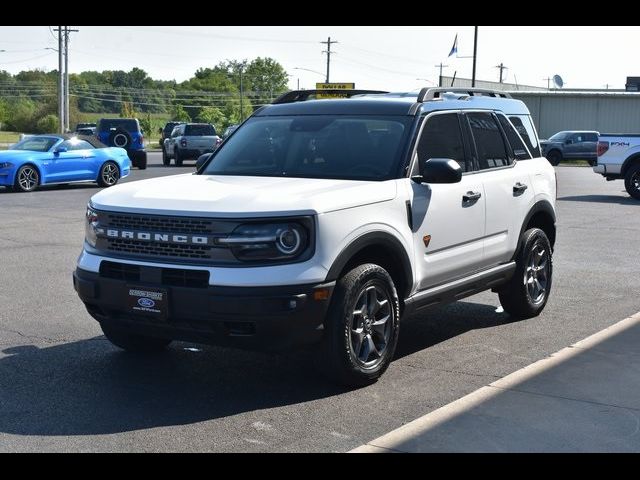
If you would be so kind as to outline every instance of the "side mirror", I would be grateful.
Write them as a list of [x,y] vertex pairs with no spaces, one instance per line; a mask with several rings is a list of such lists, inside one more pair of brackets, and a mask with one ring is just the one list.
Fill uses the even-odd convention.
[[203,154],[197,159],[196,164],[196,171],[200,171],[201,168],[211,156],[213,154]]
[[56,148],[54,152],[55,155],[60,155],[58,154],[66,152],[68,151],[67,147],[61,146],[57,148]]
[[438,158],[431,158],[429,159],[419,159],[419,167],[420,175],[412,177],[415,182],[420,183],[446,184],[457,183],[461,181],[462,175],[462,170],[459,164],[454,159]]

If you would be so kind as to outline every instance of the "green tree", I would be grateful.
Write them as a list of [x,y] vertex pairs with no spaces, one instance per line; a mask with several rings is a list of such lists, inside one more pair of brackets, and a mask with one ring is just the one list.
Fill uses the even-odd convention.
[[156,130],[155,126],[156,124],[149,113],[148,113],[140,119],[140,124],[141,128],[146,136],[150,136],[153,132],[154,134]]
[[9,117],[7,125],[9,130],[26,133],[31,133],[33,130],[33,121],[36,110],[36,106],[34,102],[28,99],[20,98],[9,103]]
[[219,108],[215,107],[211,107],[207,106],[202,108],[200,112],[196,118],[197,121],[205,123],[209,123],[213,125],[218,131],[222,131],[227,127],[230,122],[224,114]]
[[59,124],[57,116],[53,114],[49,114],[37,120],[35,127],[33,130],[36,133],[54,133],[58,132]]
[[288,76],[282,65],[272,58],[264,58],[258,57],[250,62],[246,67],[245,71],[247,90],[254,106],[259,106],[271,102],[274,98],[288,90]]
[[134,118],[138,117],[131,102],[124,101],[121,106],[120,116],[123,118]]
[[5,125],[6,122],[9,117],[9,108],[8,104],[4,99],[0,98],[0,130],[2,130]]
[[183,107],[181,104],[176,104],[173,108],[172,116],[174,120],[178,121],[187,122],[191,122],[191,117]]

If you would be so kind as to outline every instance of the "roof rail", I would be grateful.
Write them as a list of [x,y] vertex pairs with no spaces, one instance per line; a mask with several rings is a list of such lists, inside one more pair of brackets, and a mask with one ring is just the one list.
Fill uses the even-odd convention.
[[385,91],[371,90],[341,89],[323,89],[319,90],[313,89],[308,90],[296,90],[288,92],[275,99],[271,104],[281,104],[290,103],[308,100],[309,97],[313,95],[324,94],[338,94],[343,95],[348,98],[358,95],[373,94],[383,94],[390,93]]
[[422,103],[436,98],[440,98],[442,93],[461,93],[470,96],[486,96],[506,98],[513,98],[509,93],[502,91],[477,88],[453,87],[426,87],[421,89],[418,95],[417,100],[418,103]]

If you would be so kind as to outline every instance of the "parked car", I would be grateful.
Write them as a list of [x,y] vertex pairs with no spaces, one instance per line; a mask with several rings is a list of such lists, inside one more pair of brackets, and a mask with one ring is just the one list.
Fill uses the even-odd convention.
[[597,149],[598,156],[596,162],[593,167],[593,171],[605,177],[609,181],[621,179],[624,180],[626,192],[632,197],[640,201],[640,135],[634,134],[601,134],[599,138]]
[[137,119],[133,118],[104,118],[99,120],[96,129],[96,135],[98,139],[107,146],[118,147],[126,150],[133,166],[142,169],[146,169],[147,165],[147,154],[144,148],[144,136]]
[[555,237],[556,175],[548,161],[529,148],[514,123],[526,126],[530,142],[537,138],[527,106],[504,92],[455,88],[435,88],[404,96],[355,90],[359,97],[306,101],[305,96],[316,91],[292,91],[254,113],[194,175],[171,176],[124,184],[92,196],[86,211],[86,236],[72,281],[89,314],[98,321],[107,339],[123,350],[142,352],[160,351],[175,339],[271,351],[303,347],[315,353],[318,367],[335,381],[355,387],[375,382],[392,362],[404,317],[487,290],[496,292],[505,311],[514,318],[536,317],[544,308],[552,288],[552,256]]
[[232,134],[239,126],[239,124],[231,124],[233,125],[229,125],[225,130],[222,136],[223,141],[224,140]]
[[107,147],[92,137],[85,137],[72,134],[58,135],[33,135],[12,146],[10,150],[0,152],[0,185],[19,191],[30,192],[42,185],[79,182],[94,182],[103,187],[115,186],[119,179],[128,176],[130,172],[130,161],[125,150],[117,147]]
[[95,135],[97,124],[95,123],[78,123],[76,126],[75,131],[77,134],[84,135]]
[[165,126],[159,129],[160,136],[159,143],[164,154],[164,143],[166,139],[170,137],[173,130],[176,126],[186,123],[187,122],[171,121],[165,124]]
[[562,160],[569,159],[576,159],[587,160],[590,165],[594,165],[597,157],[597,145],[599,133],[596,131],[562,131],[553,135],[547,140],[541,140],[541,145],[543,154],[549,161],[554,166],[558,165]]
[[165,139],[163,153],[163,165],[169,166],[173,157],[176,166],[181,166],[184,160],[191,159],[195,160],[203,154],[213,152],[219,146],[222,141],[217,134],[213,125],[206,123],[188,123],[175,126],[169,138]]

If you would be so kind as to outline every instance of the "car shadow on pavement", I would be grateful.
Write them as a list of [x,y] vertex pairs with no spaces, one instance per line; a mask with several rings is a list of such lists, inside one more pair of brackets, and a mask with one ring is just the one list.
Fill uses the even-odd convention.
[[[202,346],[177,341],[167,351],[157,354],[140,355],[127,353],[113,347],[103,336],[50,346],[25,345],[3,348],[0,360],[0,432],[18,435],[56,436],[110,434],[166,426],[190,424],[268,408],[297,404],[342,394],[350,390],[332,384],[317,373],[313,367],[313,356],[310,351],[279,355]],[[473,329],[495,326],[512,321],[505,313],[495,313],[496,307],[465,302],[459,302],[403,322],[396,358],[406,356]]]
[[50,346],[26,345],[2,349],[4,357],[0,359],[0,432],[18,435],[58,436],[108,434],[166,426],[190,424],[262,409],[311,401],[344,393],[347,389],[331,384],[312,370],[312,356],[305,352],[286,355],[265,354],[212,347],[197,347],[191,344],[175,343],[166,352],[150,355],[128,354],[114,347],[102,336],[89,339]]
[[489,328],[519,321],[501,310],[497,311],[495,306],[462,301],[459,301],[448,305],[431,309],[403,320],[395,356],[396,359],[409,355],[470,331],[478,329]]
[[557,201],[570,201],[583,202],[606,203],[612,203],[626,205],[640,205],[640,201],[634,199],[628,196],[600,195],[578,195],[572,196],[558,197]]

